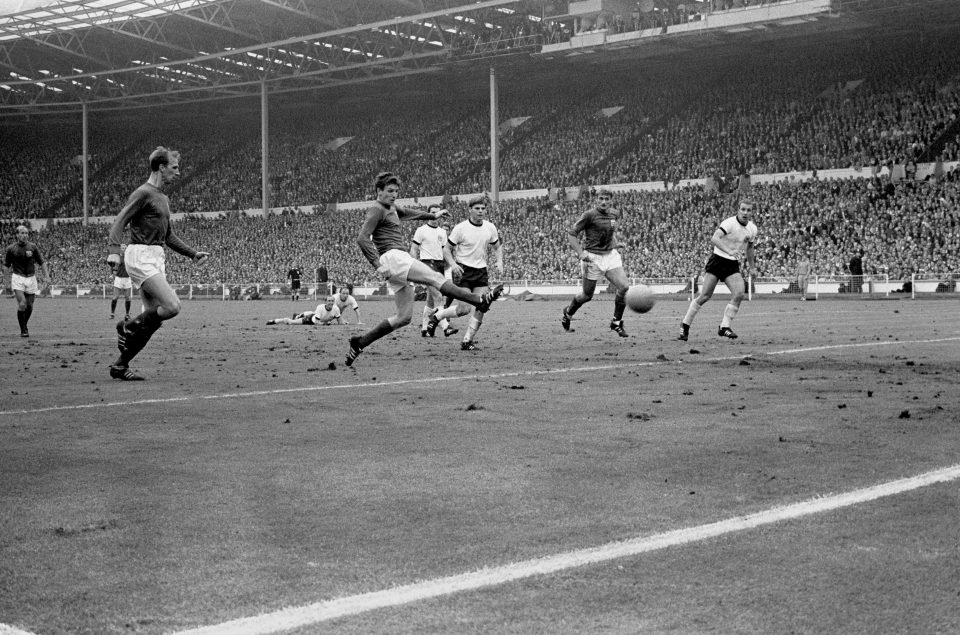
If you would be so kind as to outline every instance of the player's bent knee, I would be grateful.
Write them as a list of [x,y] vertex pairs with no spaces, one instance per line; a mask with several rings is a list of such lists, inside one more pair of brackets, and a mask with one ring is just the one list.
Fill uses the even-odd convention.
[[182,306],[178,299],[178,301],[161,305],[158,312],[164,319],[169,319],[175,317],[180,313]]

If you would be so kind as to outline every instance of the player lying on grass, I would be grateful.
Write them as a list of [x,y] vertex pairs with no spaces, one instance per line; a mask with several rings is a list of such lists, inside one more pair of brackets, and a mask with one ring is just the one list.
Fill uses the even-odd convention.
[[323,304],[318,305],[315,311],[310,311],[294,314],[292,318],[281,318],[271,319],[266,322],[267,325],[285,324],[308,325],[323,325],[338,324],[342,323],[340,309],[336,306],[335,301],[333,296],[328,296]]

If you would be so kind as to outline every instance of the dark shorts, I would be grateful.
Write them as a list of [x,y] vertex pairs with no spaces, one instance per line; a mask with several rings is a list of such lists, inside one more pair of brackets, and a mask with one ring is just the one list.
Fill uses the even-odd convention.
[[705,272],[713,275],[723,282],[729,276],[740,273],[740,268],[739,261],[725,258],[712,253],[706,264]]
[[445,269],[445,260],[436,260],[426,259],[421,261],[434,271],[443,274]]
[[293,281],[291,284],[291,288],[294,290],[299,290],[301,286],[301,285],[300,281]]
[[472,291],[480,287],[489,287],[488,272],[487,268],[473,268],[459,263],[463,270],[462,276],[457,286],[466,288]]

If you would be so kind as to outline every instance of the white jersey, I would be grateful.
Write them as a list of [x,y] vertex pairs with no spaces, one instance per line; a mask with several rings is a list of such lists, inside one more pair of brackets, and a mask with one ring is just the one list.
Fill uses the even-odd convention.
[[487,252],[488,246],[496,246],[499,242],[499,232],[492,222],[484,220],[480,226],[475,225],[467,219],[454,227],[448,238],[455,261],[464,265],[475,268],[487,268]]
[[413,237],[412,242],[418,245],[419,249],[419,260],[443,260],[443,248],[447,242],[447,233],[445,229],[441,227],[431,227],[427,223],[417,228]]
[[720,240],[727,254],[714,245],[714,254],[730,260],[730,253],[738,257],[743,255],[748,244],[752,244],[756,237],[758,232],[758,228],[752,221],[748,221],[746,225],[742,225],[735,215],[722,221],[719,227],[723,235]]
[[352,295],[347,295],[346,299],[342,300],[339,293],[334,295],[334,306],[339,310],[341,314],[347,309],[358,310],[358,303]]
[[341,313],[339,308],[334,304],[328,312],[325,303],[317,306],[316,310],[312,318],[312,322],[315,324],[326,324],[340,317]]

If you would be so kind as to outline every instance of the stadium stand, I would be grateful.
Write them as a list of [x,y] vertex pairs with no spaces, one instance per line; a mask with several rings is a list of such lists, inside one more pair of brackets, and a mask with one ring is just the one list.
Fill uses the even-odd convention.
[[[819,275],[844,275],[849,255],[861,247],[865,252],[865,273],[907,277],[912,273],[960,271],[960,172],[954,169],[935,179],[890,182],[889,177],[866,179],[785,181],[750,186],[750,195],[759,205],[758,275],[791,277],[801,253],[810,252]],[[358,284],[377,284],[377,278],[356,247],[356,234],[363,212],[347,210],[300,213],[290,211],[265,217],[231,213],[219,218],[190,217],[176,223],[176,231],[186,240],[216,254],[200,267],[173,256],[168,261],[168,277],[183,284],[223,282],[274,283],[284,280],[291,261],[299,258],[307,269],[325,263],[333,280]],[[626,212],[619,230],[626,267],[636,277],[668,278],[690,276],[700,271],[709,236],[718,221],[731,213],[733,196],[712,196],[701,186],[617,193],[615,203]],[[507,249],[505,279],[566,280],[576,277],[578,265],[564,239],[564,232],[591,200],[588,192],[578,199],[558,202],[546,197],[503,200],[495,216]],[[103,261],[106,224],[56,223],[38,232],[36,239],[45,251],[55,278],[89,285],[107,280],[109,273]],[[463,203],[454,203],[454,222],[465,218]],[[4,239],[12,240],[14,222],[3,224]]]
[[[748,175],[861,167],[866,178],[752,185],[760,210],[760,275],[791,275],[799,252],[812,250],[819,272],[843,274],[849,253],[862,246],[868,272],[960,271],[957,172],[915,182],[911,167],[922,161],[954,161],[960,158],[960,68],[948,35],[932,35],[921,43],[910,35],[858,40],[829,51],[783,46],[741,55],[687,56],[675,64],[622,65],[559,83],[554,76],[526,77],[501,94],[500,121],[512,122],[501,135],[501,190],[564,189],[585,195],[578,198],[532,197],[501,201],[496,218],[509,250],[507,278],[549,280],[574,278],[577,267],[561,235],[588,201],[590,188],[598,184],[655,182],[671,184],[665,191],[619,193],[616,203],[628,212],[622,227],[627,271],[638,277],[681,277],[697,271],[711,227],[729,210],[726,192]],[[161,136],[159,128],[121,118],[95,119],[91,132],[91,216],[113,216],[147,172],[142,160],[159,142],[182,151],[185,177],[171,193],[173,211],[191,214],[221,212],[221,218],[188,218],[176,226],[185,239],[219,255],[197,269],[171,258],[170,279],[186,282],[283,280],[292,257],[324,258],[333,279],[361,283],[374,278],[354,243],[361,212],[334,209],[336,203],[370,199],[370,175],[387,166],[404,176],[404,196],[456,196],[486,189],[489,179],[487,87],[478,85],[460,95],[413,92],[396,96],[389,114],[373,99],[304,106],[273,113],[270,141],[271,204],[277,208],[311,207],[316,213],[287,212],[265,217],[241,213],[260,206],[260,121],[255,115],[175,120]],[[2,125],[0,155],[10,169],[0,174],[0,219],[73,218],[82,215],[78,126],[62,122],[47,126]],[[107,278],[100,259],[106,226],[69,222],[47,226],[37,236],[58,279],[89,283]],[[681,180],[708,178],[708,187],[676,187]],[[4,239],[11,241],[13,223],[3,223]]]

